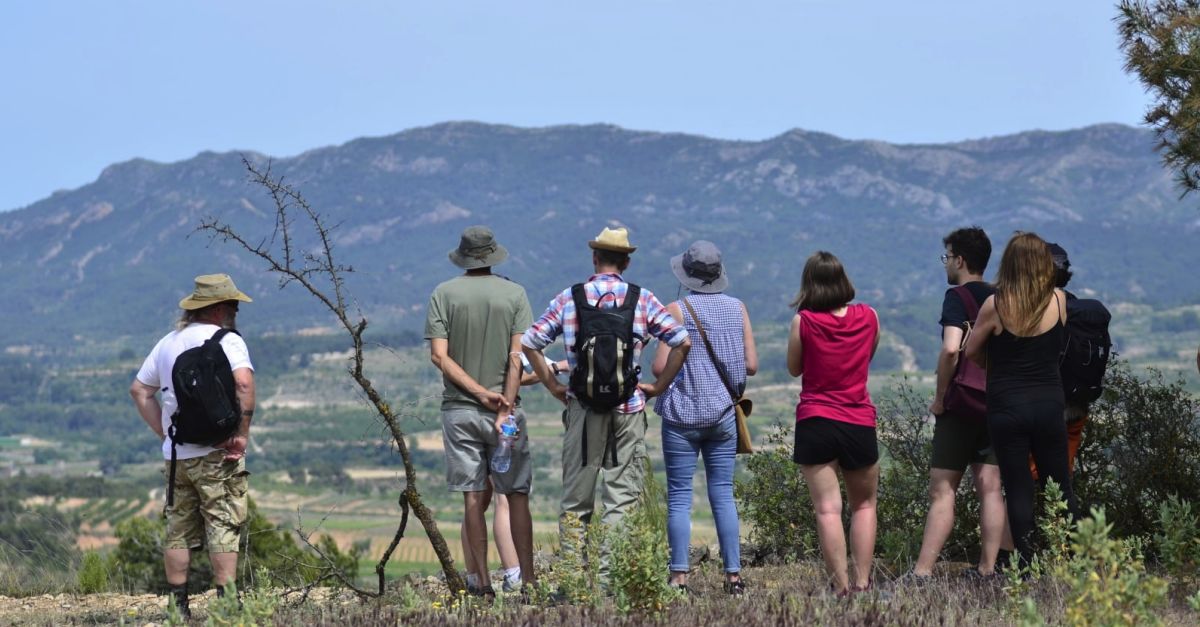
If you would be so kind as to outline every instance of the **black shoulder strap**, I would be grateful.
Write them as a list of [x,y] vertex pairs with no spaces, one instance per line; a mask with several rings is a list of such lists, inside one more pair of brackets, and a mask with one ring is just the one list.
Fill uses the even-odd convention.
[[624,311],[635,309],[640,299],[640,288],[637,284],[627,283],[627,292],[620,309]]

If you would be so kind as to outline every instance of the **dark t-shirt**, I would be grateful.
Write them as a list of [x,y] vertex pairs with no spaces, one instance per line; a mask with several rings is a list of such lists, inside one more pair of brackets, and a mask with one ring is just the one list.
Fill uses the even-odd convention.
[[[961,327],[963,323],[969,320],[966,313],[966,305],[952,287],[946,291],[939,323],[942,327],[951,326]],[[965,283],[964,285],[976,299],[977,305],[981,308],[985,300],[995,292],[994,286],[988,283],[980,281]]]

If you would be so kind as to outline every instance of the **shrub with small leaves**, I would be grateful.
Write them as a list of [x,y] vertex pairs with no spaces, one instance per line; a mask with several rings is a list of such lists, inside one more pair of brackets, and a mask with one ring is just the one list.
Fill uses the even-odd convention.
[[[224,587],[224,595],[216,598],[208,604],[206,624],[209,627],[241,627],[272,624],[270,620],[274,614],[277,603],[276,595],[267,590],[251,590],[239,597],[236,585],[232,581]],[[265,577],[266,573],[259,573]]]
[[1159,505],[1157,530],[1153,536],[1153,545],[1159,557],[1160,562],[1171,576],[1181,583],[1186,584],[1195,581],[1200,575],[1200,517],[1192,509],[1190,502],[1182,500],[1172,494],[1168,499]]
[[817,547],[815,517],[808,489],[798,468],[792,460],[791,426],[777,423],[765,439],[765,444],[746,460],[747,473],[735,481],[735,495],[740,516],[750,529],[749,538],[755,547],[755,554],[750,561],[754,562],[755,558],[770,557],[783,561],[789,561],[816,555]]
[[627,613],[656,614],[664,610],[679,595],[668,586],[665,569],[669,561],[669,552],[667,544],[665,499],[662,488],[652,473],[647,459],[642,493],[636,506],[622,518],[611,540],[612,556],[610,575],[618,609]]
[[560,525],[564,531],[557,561],[550,572],[544,574],[539,581],[539,594],[543,602],[551,601],[553,596],[560,595],[567,601],[575,605],[586,606],[598,606],[605,596],[600,586],[599,567],[599,558],[606,539],[606,529],[599,521],[600,516],[594,516],[591,524],[586,524],[575,514],[569,513],[560,517]]
[[1068,587],[1064,621],[1070,625],[1161,625],[1164,620],[1157,610],[1166,604],[1168,584],[1164,579],[1146,574],[1139,540],[1121,540],[1110,537],[1113,527],[1107,520],[1103,508],[1092,508],[1090,517],[1079,520],[1071,536],[1071,558],[1054,566],[1053,575]]
[[98,552],[90,550],[84,553],[77,576],[79,591],[83,594],[91,594],[108,591],[109,587],[109,573],[107,564]]

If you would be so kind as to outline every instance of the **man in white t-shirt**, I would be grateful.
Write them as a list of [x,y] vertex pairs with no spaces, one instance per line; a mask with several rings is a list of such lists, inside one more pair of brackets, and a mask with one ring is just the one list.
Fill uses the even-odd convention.
[[[164,555],[166,576],[177,606],[184,617],[188,616],[187,580],[191,550],[207,546],[218,592],[235,577],[240,536],[248,514],[248,474],[244,459],[255,402],[253,369],[245,342],[239,334],[230,332],[219,341],[231,366],[241,418],[237,432],[227,440],[213,447],[184,443],[175,444],[174,502],[166,507],[167,530]],[[201,345],[221,329],[236,330],[236,316],[239,302],[251,302],[251,298],[239,291],[227,274],[196,276],[194,292],[179,303],[182,314],[174,330],[159,341],[144,362],[131,386],[130,392],[140,416],[162,441],[161,448],[169,477],[173,444],[169,435],[172,416],[178,407],[172,384],[172,374],[176,358],[185,351]]]

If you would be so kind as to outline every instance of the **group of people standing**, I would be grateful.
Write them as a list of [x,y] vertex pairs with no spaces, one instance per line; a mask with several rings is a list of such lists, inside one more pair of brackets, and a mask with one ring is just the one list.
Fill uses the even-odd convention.
[[[738,512],[732,494],[737,436],[734,402],[760,367],[749,314],[743,302],[724,293],[730,282],[718,247],[698,240],[670,261],[684,295],[665,307],[652,292],[624,279],[635,249],[625,228],[606,228],[589,243],[594,272],[587,280],[562,290],[535,321],[524,288],[491,270],[508,257],[487,226],[467,227],[449,258],[464,273],[438,285],[429,299],[425,329],[432,362],[443,374],[442,421],[447,487],[465,495],[462,538],[469,593],[492,599],[485,511],[495,501],[494,531],[505,572],[503,589],[527,591],[534,582],[530,450],[519,388],[539,382],[564,406],[559,544],[564,551],[583,551],[582,527],[596,520],[612,529],[640,498],[646,466],[646,405],[651,398],[662,421],[662,447],[666,469],[670,585],[687,592],[693,475],[702,455],[728,593],[742,595]],[[954,492],[969,466],[980,498],[982,551],[971,577],[994,577],[1000,547],[1017,549],[1022,564],[1031,559],[1035,474],[1058,482],[1074,515],[1070,473],[1088,407],[1066,406],[1058,369],[1070,294],[1063,290],[1071,275],[1065,250],[1030,233],[1017,233],[1005,247],[995,285],[983,281],[992,246],[983,230],[971,226],[948,234],[942,259],[949,284],[941,314],[942,346],[938,361],[929,511],[920,554],[908,580],[927,581],[953,525]],[[140,415],[162,441],[174,497],[167,509],[166,571],[178,604],[186,613],[189,552],[207,545],[218,586],[232,579],[237,559],[237,534],[245,522],[247,477],[244,458],[254,406],[253,370],[245,343],[233,330],[239,302],[250,302],[227,275],[204,275],[182,302],[178,327],[155,346],[130,388]],[[837,595],[870,589],[879,473],[876,412],[867,388],[868,371],[881,337],[876,310],[855,301],[854,287],[837,256],[820,250],[805,262],[787,340],[787,372],[802,381],[796,412],[794,458],[810,490],[821,551]],[[227,391],[235,423],[229,439],[207,447],[173,442],[172,421],[179,405],[171,385],[176,358],[209,340],[221,346],[232,375]],[[956,415],[942,404],[955,376],[967,359],[986,370],[986,416]],[[652,360],[653,382],[637,381],[640,352],[652,339],[660,341]],[[501,472],[489,466],[503,436],[513,458]],[[552,361],[542,352],[562,337],[566,359]],[[595,325],[608,329],[619,341],[598,349]],[[843,526],[842,483],[850,511],[849,542]],[[593,558],[607,580],[608,549]],[[616,346],[617,371],[599,364]],[[510,419],[518,425],[515,437],[502,431]]]
[[[611,528],[637,501],[644,477],[648,399],[662,420],[662,449],[666,468],[670,586],[687,591],[693,475],[702,456],[729,594],[742,594],[738,516],[732,492],[737,437],[733,402],[760,365],[746,305],[725,293],[730,282],[717,246],[699,240],[671,260],[671,268],[686,294],[668,305],[624,278],[634,251],[625,228],[606,229],[590,242],[594,275],[560,292],[534,321],[523,288],[491,271],[508,254],[486,227],[470,227],[449,257],[466,272],[440,285],[431,297],[426,328],[434,362],[445,375],[443,423],[450,489],[465,492],[465,543],[471,592],[490,595],[483,510],[493,491],[506,501],[517,558],[505,557],[507,538],[497,537],[507,572],[530,584],[532,531],[528,521],[529,459],[518,392],[521,385],[540,381],[564,405],[560,534],[562,550],[581,550],[580,525],[561,524],[570,514],[586,525],[596,517]],[[1023,565],[1030,560],[1036,474],[1059,483],[1072,514],[1076,511],[1069,473],[1088,408],[1066,406],[1058,371],[1069,294],[1062,289],[1071,276],[1065,250],[1030,233],[1017,233],[1006,246],[994,286],[983,279],[992,248],[984,230],[971,226],[946,235],[942,259],[949,284],[941,315],[942,343],[938,364],[929,512],[920,555],[908,579],[916,584],[928,579],[952,527],[955,490],[969,467],[980,497],[982,546],[979,564],[965,574],[977,578],[994,577],[1000,550],[1015,548]],[[854,286],[836,255],[820,250],[805,263],[787,341],[787,371],[801,380],[793,455],[810,490],[822,554],[837,594],[869,589],[877,525],[876,512],[879,466],[875,408],[867,388],[869,366],[880,341],[880,322],[875,309],[855,301]],[[642,382],[616,407],[596,408],[557,377],[579,373],[581,310],[632,311],[633,363],[652,338],[660,341],[652,362],[653,383]],[[986,416],[974,417],[947,412],[942,403],[962,360],[986,369]],[[506,473],[488,473],[488,458],[510,413],[522,427],[514,463]],[[566,352],[564,361],[551,361],[542,352],[561,336]],[[849,535],[843,527],[843,484],[850,516]],[[597,555],[601,575],[608,574],[607,554]]]

